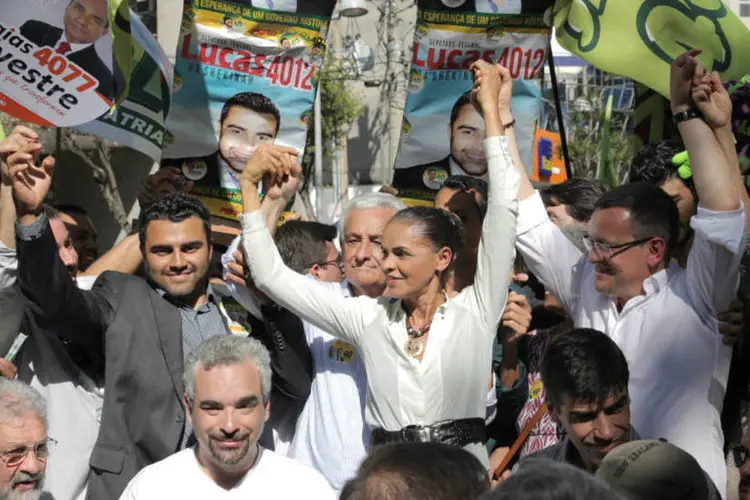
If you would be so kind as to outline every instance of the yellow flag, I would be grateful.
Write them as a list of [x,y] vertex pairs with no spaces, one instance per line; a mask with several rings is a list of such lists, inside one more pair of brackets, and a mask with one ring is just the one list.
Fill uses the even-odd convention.
[[668,97],[670,63],[680,54],[689,48],[700,48],[704,50],[699,58],[708,69],[719,72],[723,81],[739,79],[750,71],[750,30],[719,0],[557,0],[554,9],[554,24],[558,41],[561,46],[602,70],[631,78]]
[[112,39],[113,69],[116,93],[115,107],[128,97],[132,69],[133,53],[133,43],[130,28],[130,10],[127,0],[108,0],[110,35]]

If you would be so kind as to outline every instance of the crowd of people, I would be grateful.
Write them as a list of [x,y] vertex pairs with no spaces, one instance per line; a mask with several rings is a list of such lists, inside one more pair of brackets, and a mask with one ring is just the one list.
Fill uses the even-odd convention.
[[747,299],[739,294],[750,204],[739,168],[730,123],[732,104],[720,81],[689,50],[672,63],[670,102],[682,143],[650,143],[634,158],[628,183],[608,190],[596,181],[575,178],[552,187],[531,183],[520,157],[510,103],[513,83],[507,69],[480,60],[471,66],[475,85],[468,96],[485,123],[486,178],[451,175],[436,195],[434,207],[410,207],[390,192],[366,193],[347,202],[337,226],[299,219],[276,223],[300,184],[301,172],[296,149],[261,143],[243,167],[239,181],[242,197],[241,233],[228,248],[213,243],[210,213],[169,166],[143,180],[137,230],[104,253],[97,247],[97,230],[80,206],[46,204],[56,160],[38,157],[42,146],[33,130],[19,125],[0,145],[0,352],[0,466],[0,500],[143,500],[174,497],[203,499],[254,496],[350,500],[561,499],[750,499],[750,432],[742,432],[750,379],[744,332]]

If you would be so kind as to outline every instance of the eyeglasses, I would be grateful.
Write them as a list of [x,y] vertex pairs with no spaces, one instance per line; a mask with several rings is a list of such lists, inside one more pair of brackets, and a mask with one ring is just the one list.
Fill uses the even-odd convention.
[[747,448],[742,445],[734,445],[730,447],[730,448],[735,465],[738,468],[742,466],[748,458],[748,456],[750,453]]
[[20,447],[10,450],[0,450],[0,459],[9,467],[14,467],[20,465],[26,458],[29,452],[33,452],[39,461],[46,462],[47,458],[54,447],[58,442],[50,438],[45,441],[37,444],[31,447],[27,446]]
[[595,251],[601,255],[611,259],[624,252],[632,248],[650,241],[656,237],[652,236],[621,244],[612,245],[593,240],[588,234],[583,237],[583,244],[587,251]]
[[323,261],[316,262],[311,265],[317,265],[321,267],[326,267],[330,265],[334,265],[338,267],[339,269],[343,269],[343,262],[342,257],[340,254],[335,260]]

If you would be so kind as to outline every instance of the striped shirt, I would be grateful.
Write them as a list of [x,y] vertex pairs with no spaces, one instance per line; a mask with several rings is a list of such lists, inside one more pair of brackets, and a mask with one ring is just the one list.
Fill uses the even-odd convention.
[[[297,422],[296,432],[289,449],[289,456],[316,469],[324,475],[334,489],[340,491],[348,480],[354,477],[369,448],[369,430],[364,421],[365,400],[367,392],[367,380],[364,363],[354,346],[343,341],[307,322],[303,322],[306,336],[313,358],[314,377],[309,398]],[[343,297],[352,296],[347,281],[340,283],[319,283],[339,291]]]

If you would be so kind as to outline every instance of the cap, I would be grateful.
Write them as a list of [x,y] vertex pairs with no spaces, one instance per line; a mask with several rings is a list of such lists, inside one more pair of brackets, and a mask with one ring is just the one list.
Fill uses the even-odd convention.
[[713,485],[695,459],[685,451],[665,441],[655,440],[637,440],[619,446],[607,454],[595,475],[608,483],[632,500],[708,500],[712,498]]

